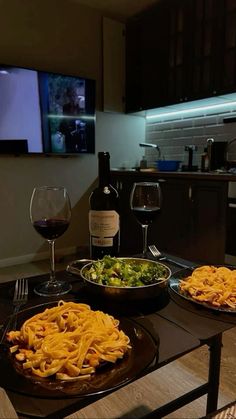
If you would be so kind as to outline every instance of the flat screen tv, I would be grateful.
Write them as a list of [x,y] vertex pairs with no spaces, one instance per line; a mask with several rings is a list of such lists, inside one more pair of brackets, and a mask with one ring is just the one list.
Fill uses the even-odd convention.
[[83,153],[95,153],[95,81],[86,78],[40,71],[12,66],[0,65],[0,154],[30,154],[35,153],[53,155],[73,155]]

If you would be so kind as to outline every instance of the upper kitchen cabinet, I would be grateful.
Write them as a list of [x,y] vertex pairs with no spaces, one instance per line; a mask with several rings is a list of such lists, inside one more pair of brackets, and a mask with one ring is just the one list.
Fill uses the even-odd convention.
[[125,24],[104,17],[103,20],[103,111],[108,112],[114,112],[123,113],[125,110]]
[[167,81],[166,77],[168,58],[168,32],[165,27],[167,21],[166,14],[166,7],[161,3],[159,7],[154,7],[149,11],[139,16],[132,18],[126,26],[126,110],[129,112],[137,111],[157,106],[162,104],[167,94]]
[[[235,29],[236,22],[233,10],[236,9],[236,3],[230,0],[190,0],[191,5],[188,16],[190,24],[188,36],[189,42],[187,65],[188,71],[190,76],[188,98],[190,100],[209,97],[223,93],[230,93],[232,88],[236,87],[235,79],[229,83],[229,77],[227,72],[231,73],[233,66],[233,61],[230,62],[228,58],[229,41],[228,26],[229,20],[231,27],[230,33],[232,39],[232,30],[234,30],[234,40],[236,34]],[[234,52],[231,47],[231,52],[236,56],[235,44],[233,44]],[[233,18],[233,22],[229,17]]]
[[235,91],[236,87],[236,0],[221,0],[221,6],[219,9],[219,31],[218,36],[219,44],[219,57],[220,65],[218,75],[218,88],[220,93],[230,92]]
[[236,0],[160,0],[154,7],[127,22],[126,40],[127,62],[126,85],[126,111],[130,112],[194,100],[213,96],[217,94],[229,93],[236,89]]

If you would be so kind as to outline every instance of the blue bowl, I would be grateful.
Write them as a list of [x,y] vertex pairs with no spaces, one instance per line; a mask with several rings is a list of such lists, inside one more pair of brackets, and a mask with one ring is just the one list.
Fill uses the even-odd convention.
[[157,164],[157,169],[160,171],[177,171],[181,162],[177,160],[159,160],[155,163]]

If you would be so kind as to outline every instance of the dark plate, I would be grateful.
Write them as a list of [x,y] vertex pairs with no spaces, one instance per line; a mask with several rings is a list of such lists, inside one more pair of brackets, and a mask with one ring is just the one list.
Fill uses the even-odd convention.
[[189,275],[191,275],[192,271],[188,270],[184,270],[186,271],[182,271],[181,277],[172,277],[169,281],[169,288],[172,290],[179,296],[185,300],[196,304],[199,306],[219,312],[236,314],[236,310],[224,307],[216,307],[210,304],[203,302],[202,302],[195,300],[186,294],[180,292],[179,288],[179,284],[180,280],[188,276]]
[[[97,370],[96,374],[89,380],[69,382],[56,380],[52,378],[38,378],[31,375],[25,376],[22,370],[15,361],[14,357],[10,355],[8,347],[3,345],[0,349],[0,368],[1,372],[0,379],[0,386],[11,391],[29,396],[45,398],[62,398],[81,397],[103,393],[114,389],[126,384],[139,376],[155,359],[158,355],[158,350],[157,345],[149,333],[142,327],[135,322],[123,317],[120,321],[120,328],[129,336],[132,348],[123,359],[112,365],[107,364]],[[52,303],[41,304],[34,307],[23,310],[17,314],[17,328],[19,328],[25,320],[48,307],[54,306],[56,302]]]

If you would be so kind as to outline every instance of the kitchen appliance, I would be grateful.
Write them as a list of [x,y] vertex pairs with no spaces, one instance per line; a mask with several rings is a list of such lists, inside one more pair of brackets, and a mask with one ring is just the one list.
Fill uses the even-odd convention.
[[210,145],[208,141],[212,139],[208,139],[207,151],[209,160],[209,170],[212,171],[224,168],[226,164],[226,162],[227,142],[219,142],[213,141]]
[[193,152],[198,150],[196,145],[186,145],[185,147],[185,151],[188,151],[188,164],[186,165],[182,165],[182,171],[188,171],[186,172],[196,171],[198,170],[198,166],[197,165],[193,165]]

